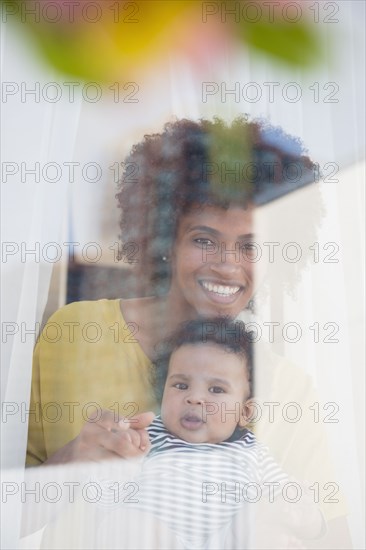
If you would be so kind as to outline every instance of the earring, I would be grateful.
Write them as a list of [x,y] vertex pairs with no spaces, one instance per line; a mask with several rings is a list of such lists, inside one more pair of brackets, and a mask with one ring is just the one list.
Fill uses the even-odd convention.
[[162,255],[162,261],[167,262],[168,261],[168,257],[164,255],[163,257]]

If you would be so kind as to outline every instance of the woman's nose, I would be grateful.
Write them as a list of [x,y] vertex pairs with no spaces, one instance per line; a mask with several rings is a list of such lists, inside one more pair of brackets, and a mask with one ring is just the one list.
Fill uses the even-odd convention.
[[225,275],[231,275],[241,270],[242,263],[241,259],[240,250],[236,247],[233,249],[222,249],[220,254],[217,254],[215,261],[210,264],[210,268],[213,272]]

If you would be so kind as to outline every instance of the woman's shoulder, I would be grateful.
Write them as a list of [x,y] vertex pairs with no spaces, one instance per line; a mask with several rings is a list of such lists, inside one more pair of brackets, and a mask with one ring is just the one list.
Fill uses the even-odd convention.
[[275,352],[267,342],[260,342],[256,344],[255,353],[255,373],[256,383],[255,381],[256,390],[260,393],[267,391],[272,391],[276,388],[279,387],[283,393],[288,392],[290,396],[297,388],[302,394],[305,387],[309,387],[313,385],[312,377],[305,369],[284,355],[281,355]]
[[108,321],[112,319],[116,320],[133,321],[136,316],[144,318],[155,310],[160,307],[161,299],[156,297],[140,297],[142,298],[122,299],[105,299],[85,301],[74,302],[67,304],[59,309],[51,315],[47,322],[54,322],[58,320],[67,319],[73,320],[77,318],[85,318],[91,321],[93,317],[100,319],[105,317]]
[[99,300],[74,302],[67,304],[59,309],[51,315],[46,324],[61,322],[65,323],[79,322],[83,321],[88,322],[98,321],[99,323],[103,318],[108,322],[115,320],[122,316],[119,299],[115,299],[111,300],[107,299],[103,299]]

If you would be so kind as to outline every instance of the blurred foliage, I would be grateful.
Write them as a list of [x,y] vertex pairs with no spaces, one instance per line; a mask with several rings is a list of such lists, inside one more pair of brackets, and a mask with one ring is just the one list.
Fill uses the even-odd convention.
[[[133,77],[137,70],[153,66],[155,61],[168,53],[180,52],[190,56],[193,63],[199,63],[201,50],[211,51],[213,56],[224,38],[231,45],[239,44],[256,49],[290,66],[305,68],[316,62],[320,56],[320,41],[314,25],[304,14],[297,20],[289,21],[289,17],[284,15],[281,1],[273,2],[252,1],[232,2],[211,2],[175,0],[150,0],[144,1],[102,0],[90,2],[86,0],[58,0],[51,2],[47,0],[1,0],[3,22],[17,20],[36,45],[42,57],[60,72],[82,79],[103,82],[120,80]],[[252,14],[244,17],[254,7],[260,15],[256,23]],[[273,4],[269,10],[267,4]]]
[[242,22],[239,26],[239,31],[238,35],[244,43],[292,66],[305,68],[314,64],[320,54],[320,49],[319,40],[315,32],[314,26],[303,22],[294,23],[282,20],[279,14],[273,21],[268,17],[264,17],[256,23],[246,23]]

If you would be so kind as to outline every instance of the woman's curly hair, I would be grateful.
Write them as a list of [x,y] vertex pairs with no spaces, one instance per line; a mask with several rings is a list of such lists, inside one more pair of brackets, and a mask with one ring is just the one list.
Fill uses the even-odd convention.
[[[276,128],[261,120],[248,121],[245,116],[240,116],[229,125],[217,117],[212,121],[203,119],[198,122],[184,119],[165,124],[163,132],[144,136],[144,140],[134,145],[124,164],[124,172],[117,197],[122,213],[120,228],[122,243],[120,258],[133,247],[138,251],[138,263],[136,276],[140,279],[140,295],[165,293],[169,288],[170,274],[169,263],[162,260],[170,255],[175,240],[179,219],[193,207],[217,206],[226,209],[231,205],[246,207],[250,204],[263,204],[318,179],[317,167],[306,154],[300,140],[288,135],[280,128]],[[310,213],[304,213],[305,223],[301,226],[297,213],[288,212],[287,236],[289,241],[296,241],[296,230],[304,229],[313,243],[316,238],[316,231],[322,212],[320,194],[318,204],[312,204]],[[291,265],[283,286],[292,289],[307,258],[303,257],[301,262]]]

